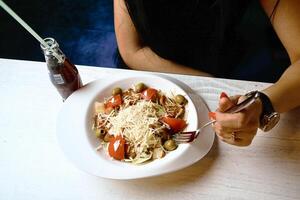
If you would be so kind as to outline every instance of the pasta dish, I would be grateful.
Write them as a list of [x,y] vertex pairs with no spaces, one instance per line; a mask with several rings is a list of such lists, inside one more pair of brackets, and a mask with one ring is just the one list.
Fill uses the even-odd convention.
[[142,83],[139,83],[134,86],[124,91],[118,87],[113,89],[112,96],[101,102],[95,102],[95,110],[93,128],[95,135],[100,141],[100,145],[97,149],[106,151],[111,158],[118,160],[138,164],[164,157],[168,153],[176,149],[177,145],[172,138],[173,134],[184,130],[188,123],[184,120],[185,112],[185,106],[188,102],[184,96],[179,94],[168,97],[162,91],[149,87]]

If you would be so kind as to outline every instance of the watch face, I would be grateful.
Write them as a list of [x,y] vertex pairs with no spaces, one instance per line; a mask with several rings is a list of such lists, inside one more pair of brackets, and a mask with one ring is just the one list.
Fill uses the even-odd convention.
[[278,122],[280,118],[280,114],[276,112],[273,113],[269,115],[265,115],[263,118],[262,123],[262,130],[266,132],[272,129]]

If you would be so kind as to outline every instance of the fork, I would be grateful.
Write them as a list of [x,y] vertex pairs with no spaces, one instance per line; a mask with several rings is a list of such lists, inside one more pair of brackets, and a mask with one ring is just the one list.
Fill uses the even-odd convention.
[[[185,143],[189,143],[194,141],[202,131],[204,128],[216,122],[216,120],[212,120],[203,125],[198,129],[194,131],[182,132],[177,133],[172,136],[173,140],[178,144]],[[255,101],[259,96],[259,95],[258,91],[254,91],[249,93],[248,92],[245,96],[247,97],[243,101],[234,106],[225,112],[226,113],[236,113],[246,108],[255,102]]]

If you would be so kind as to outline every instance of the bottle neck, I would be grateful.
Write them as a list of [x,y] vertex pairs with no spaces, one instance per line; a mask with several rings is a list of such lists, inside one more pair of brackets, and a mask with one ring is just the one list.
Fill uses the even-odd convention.
[[[64,54],[59,47],[59,44],[57,43],[55,39],[51,38],[45,38],[44,40],[48,45],[50,47],[46,47],[41,44],[41,48],[43,51],[47,65],[49,69],[57,68],[63,66],[63,64],[65,60],[65,56]],[[63,59],[59,60],[54,56],[54,53],[58,55]]]

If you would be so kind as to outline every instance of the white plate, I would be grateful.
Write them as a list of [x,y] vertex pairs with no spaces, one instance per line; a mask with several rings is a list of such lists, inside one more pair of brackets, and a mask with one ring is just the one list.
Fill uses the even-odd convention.
[[91,82],[72,94],[65,102],[59,114],[57,124],[57,133],[58,141],[63,151],[70,160],[80,169],[97,176],[114,179],[133,179],[160,175],[178,170],[188,166],[196,162],[206,155],[212,146],[214,138],[214,133],[211,128],[205,129],[193,143],[187,144],[180,144],[177,149],[167,154],[164,158],[152,161],[146,164],[138,165],[112,160],[103,150],[97,151],[94,149],[98,146],[99,142],[95,137],[91,129],[92,125],[93,105],[96,100],[101,101],[105,98],[109,97],[113,88],[117,86],[126,89],[139,82],[142,82],[151,87],[162,90],[165,93],[182,94],[188,99],[187,112],[187,119],[188,125],[186,131],[196,130],[199,124],[203,124],[208,121],[208,110],[205,104],[199,96],[195,94],[188,86],[177,80],[166,76],[144,75],[136,75],[134,76],[127,76]]

